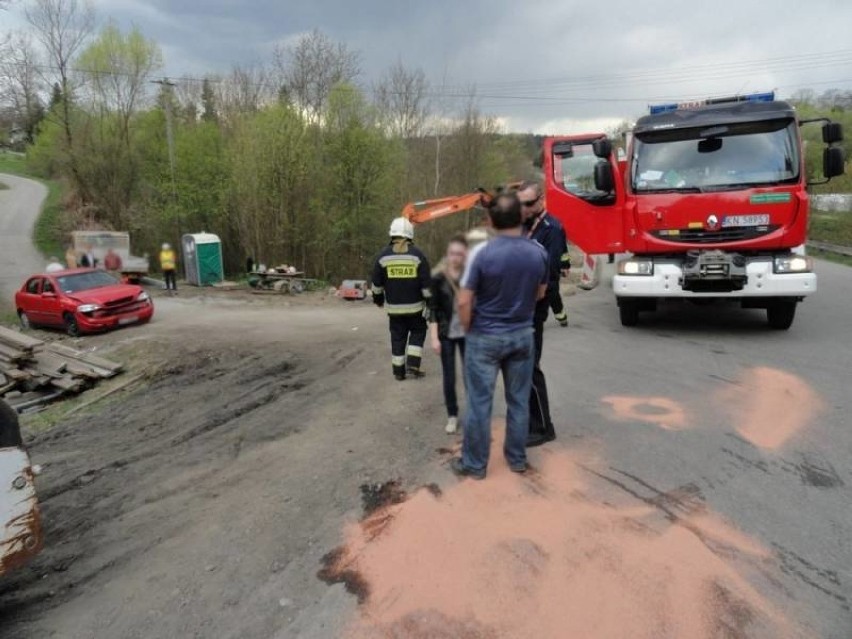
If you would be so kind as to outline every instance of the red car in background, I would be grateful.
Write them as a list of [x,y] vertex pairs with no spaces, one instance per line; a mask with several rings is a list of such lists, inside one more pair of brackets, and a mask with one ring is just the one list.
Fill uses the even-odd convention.
[[104,331],[131,324],[145,323],[151,319],[154,309],[150,296],[140,286],[123,283],[107,272],[93,269],[73,269],[30,276],[15,296],[16,308],[22,327],[45,326],[62,328],[71,336]]

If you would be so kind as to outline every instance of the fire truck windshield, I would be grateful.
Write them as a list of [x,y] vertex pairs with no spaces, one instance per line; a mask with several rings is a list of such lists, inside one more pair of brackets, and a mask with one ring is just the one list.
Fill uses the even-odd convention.
[[750,187],[795,183],[799,177],[799,140],[796,122],[788,119],[733,123],[695,128],[676,128],[646,131],[634,137],[631,164],[631,183],[635,193],[670,192],[700,192],[741,189]]

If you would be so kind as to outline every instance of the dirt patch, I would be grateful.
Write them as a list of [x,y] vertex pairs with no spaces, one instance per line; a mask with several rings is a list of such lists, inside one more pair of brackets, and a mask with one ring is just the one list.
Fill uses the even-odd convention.
[[372,484],[362,484],[360,487],[364,514],[369,515],[381,508],[391,505],[401,503],[406,499],[406,493],[402,488],[399,480],[393,480],[389,481]]
[[[126,363],[128,376],[147,372],[141,384],[86,408],[68,419],[61,404],[51,408],[51,418],[28,417],[27,438],[33,460],[45,468],[37,483],[45,525],[45,549],[35,560],[0,583],[0,635],[14,639],[44,636],[141,638],[187,636],[270,637],[287,630],[293,619],[321,599],[328,587],[315,577],[323,552],[338,542],[340,522],[350,517],[359,500],[359,486],[375,486],[375,507],[402,499],[400,484],[384,482],[387,477],[403,477],[413,482],[446,436],[440,428],[411,431],[409,413],[399,410],[398,396],[376,393],[377,378],[391,381],[386,326],[374,308],[342,304],[314,308],[262,303],[246,305],[177,298],[158,300],[158,315],[150,325],[83,340],[84,346]],[[415,385],[407,393],[408,407],[439,425],[443,414],[433,386]],[[355,575],[344,575],[343,582],[356,594],[364,589]],[[381,533],[383,521],[376,519],[374,533]],[[438,365],[433,361],[425,370],[435,374]]]
[[615,508],[586,498],[592,477],[571,453],[554,448],[543,452],[532,477],[514,476],[501,462],[501,442],[495,442],[487,481],[455,481],[437,498],[428,489],[415,492],[405,503],[389,506],[347,529],[345,546],[334,553],[334,563],[348,574],[357,574],[362,605],[346,636],[353,638],[386,637],[580,637],[591,639],[599,637],[790,637],[791,625],[783,614],[762,597],[734,567],[735,558],[766,562],[772,553],[707,509],[695,487],[681,487],[637,507]]

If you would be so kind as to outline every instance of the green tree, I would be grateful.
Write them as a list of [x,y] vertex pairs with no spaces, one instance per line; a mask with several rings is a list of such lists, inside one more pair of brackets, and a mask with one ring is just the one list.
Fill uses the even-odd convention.
[[139,108],[147,97],[150,74],[162,65],[162,55],[157,44],[147,38],[135,27],[124,33],[113,23],[108,23],[96,38],[79,56],[79,63],[90,74],[89,109],[90,120],[81,143],[86,152],[79,162],[98,214],[105,223],[120,228],[129,225],[127,214],[137,194],[142,160],[135,148],[136,136],[133,127]]

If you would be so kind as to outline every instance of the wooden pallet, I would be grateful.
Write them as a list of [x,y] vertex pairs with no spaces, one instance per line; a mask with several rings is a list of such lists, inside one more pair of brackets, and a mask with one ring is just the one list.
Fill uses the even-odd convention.
[[90,353],[82,352],[56,342],[44,342],[20,332],[0,327],[0,396],[19,411],[37,409],[45,403],[55,400],[63,396],[81,393],[101,380],[113,377],[123,370],[122,365]]

